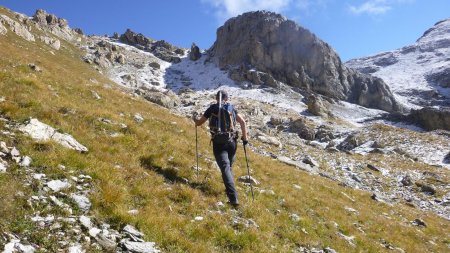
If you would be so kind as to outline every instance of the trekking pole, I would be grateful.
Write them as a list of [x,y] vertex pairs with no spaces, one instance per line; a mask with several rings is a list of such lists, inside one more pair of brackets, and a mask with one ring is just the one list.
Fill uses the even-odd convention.
[[197,126],[195,127],[196,131],[195,130],[196,134],[196,164],[197,180],[199,176],[199,166],[198,157],[199,159],[198,152],[198,141]]
[[244,150],[246,161],[247,168],[248,172],[248,179],[250,183],[250,185],[252,196],[253,202],[254,200],[254,194],[252,184],[250,173],[249,165],[248,163],[248,159],[246,151],[246,146],[244,143],[243,147],[244,145]]

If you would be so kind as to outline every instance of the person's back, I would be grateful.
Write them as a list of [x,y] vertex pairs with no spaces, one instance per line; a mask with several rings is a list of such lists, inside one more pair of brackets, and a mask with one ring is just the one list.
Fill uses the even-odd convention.
[[212,105],[208,108],[200,119],[193,117],[196,126],[200,126],[209,119],[209,123],[213,146],[214,155],[217,163],[221,170],[227,196],[231,205],[236,206],[239,204],[237,196],[237,192],[234,185],[234,181],[232,171],[232,165],[234,161],[236,152],[238,135],[235,126],[236,121],[240,124],[242,132],[242,140],[245,146],[247,143],[247,134],[245,121],[242,116],[238,114],[237,110],[228,101],[228,96],[227,92],[221,90],[216,95],[217,103]]

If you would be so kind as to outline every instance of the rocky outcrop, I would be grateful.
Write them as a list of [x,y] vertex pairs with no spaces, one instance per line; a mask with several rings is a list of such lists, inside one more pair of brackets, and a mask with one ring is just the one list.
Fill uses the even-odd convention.
[[263,11],[256,11],[243,14],[229,20],[217,30],[217,40],[209,50],[209,55],[220,68],[237,69],[245,76],[248,70],[254,70],[268,74],[278,81],[297,87],[333,98],[359,104],[367,107],[378,108],[389,112],[402,111],[401,107],[395,100],[389,89],[382,80],[371,77],[349,69],[343,65],[339,57],[332,48],[309,31],[299,26],[294,22],[274,13]]
[[70,135],[61,133],[57,131],[53,128],[43,123],[36,119],[31,118],[28,123],[19,128],[19,130],[30,135],[30,137],[37,140],[44,141],[52,140],[68,148],[73,149],[77,151],[83,152],[87,152],[89,150],[77,141]]
[[200,59],[201,55],[199,47],[194,43],[193,43],[191,47],[191,50],[189,54],[189,59],[193,61],[195,61],[199,59]]
[[49,14],[44,10],[40,9],[35,12],[32,18],[36,25],[36,28],[49,32],[58,37],[68,41],[76,41],[80,34],[76,31],[70,28],[66,19],[59,18],[53,14]]
[[[5,15],[0,15],[0,24],[8,25],[10,30],[19,36],[28,41],[35,41],[35,39],[34,35],[30,32],[28,27],[25,25],[16,21]],[[5,27],[2,25],[3,29],[0,26],[0,34],[6,34],[7,31]]]
[[179,63],[181,60],[179,56],[183,50],[172,45],[163,40],[156,41],[152,39],[146,37],[140,33],[136,33],[129,29],[127,29],[125,33],[120,36],[119,41],[127,44],[132,45],[139,49],[152,53],[157,57],[165,61],[175,63]]
[[411,120],[427,130],[432,130],[441,129],[450,131],[450,108],[440,108],[440,109],[433,107],[426,107],[419,110],[412,110],[409,116]]
[[307,102],[308,110],[311,113],[316,116],[328,117],[330,113],[326,105],[329,103],[325,101],[319,96],[310,95]]

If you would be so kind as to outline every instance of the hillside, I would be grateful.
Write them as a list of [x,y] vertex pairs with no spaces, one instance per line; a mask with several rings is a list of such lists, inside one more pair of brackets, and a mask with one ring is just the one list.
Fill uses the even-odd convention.
[[[332,113],[340,117],[323,118],[305,113],[307,105],[301,101],[302,95],[283,85],[280,89],[261,88],[247,89],[230,80],[226,74],[202,56],[199,61],[190,61],[186,49],[171,48],[161,42],[149,41],[157,50],[125,44],[118,38],[83,35],[67,26],[67,22],[39,11],[35,21],[1,7],[0,47],[0,165],[0,231],[0,248],[6,252],[169,252],[388,252],[447,252],[450,245],[448,170],[448,134],[418,132],[379,123],[363,123],[360,118],[375,117],[382,112],[338,102],[330,106]],[[194,111],[202,111],[211,101],[217,83],[231,92],[233,101],[248,119],[251,133],[251,141],[249,157],[252,176],[258,181],[253,202],[249,184],[237,183],[242,206],[238,211],[226,206],[220,172],[216,167],[206,128],[199,128],[200,170],[197,178],[195,163],[195,128],[189,116]],[[35,121],[31,118],[54,128],[50,139],[38,140],[25,133],[26,125]],[[242,146],[240,146],[234,171],[236,179],[247,174]],[[65,133],[88,150],[74,150],[61,142]],[[321,125],[334,127],[324,132],[330,140],[320,141],[318,131]],[[313,140],[304,140],[300,130],[313,131]],[[311,164],[305,163],[305,156],[309,156]]]

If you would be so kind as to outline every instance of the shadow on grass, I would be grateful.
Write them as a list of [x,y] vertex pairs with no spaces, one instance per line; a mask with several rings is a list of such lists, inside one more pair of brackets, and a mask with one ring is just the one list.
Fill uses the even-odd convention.
[[207,195],[216,195],[221,194],[215,190],[211,186],[208,182],[191,182],[187,179],[178,175],[178,171],[173,168],[163,168],[159,166],[155,165],[153,156],[145,156],[140,158],[140,163],[143,168],[153,171],[159,174],[165,178],[168,182],[173,183],[180,183],[188,186],[193,189],[198,190]]

